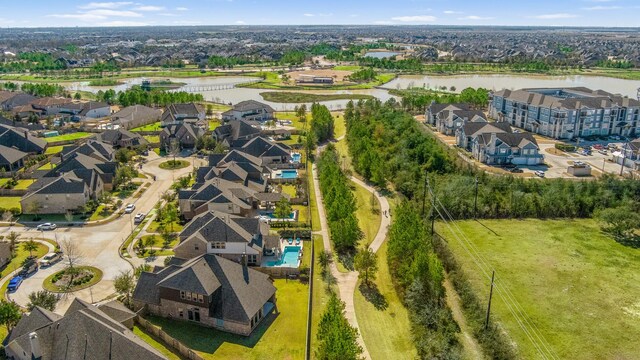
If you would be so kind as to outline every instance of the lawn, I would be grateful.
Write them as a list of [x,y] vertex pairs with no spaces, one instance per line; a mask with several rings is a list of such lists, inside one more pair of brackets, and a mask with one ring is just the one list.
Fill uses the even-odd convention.
[[[640,291],[640,250],[623,246],[601,232],[595,220],[484,220],[480,222],[464,221],[456,223],[487,263],[486,269],[495,268],[497,285],[492,302],[492,321],[499,322],[516,344],[521,358],[538,358],[537,351],[506,307],[501,289],[508,289],[557,356],[566,359],[631,359],[640,354]],[[438,229],[445,237],[480,298],[485,300],[489,289],[489,279],[481,273],[467,252],[443,225],[439,224]]]
[[160,139],[159,135],[144,135],[143,138],[149,142],[149,143],[154,144],[160,143]]
[[181,360],[180,356],[173,352],[171,348],[166,345],[160,340],[156,338],[152,335],[148,333],[145,329],[135,325],[133,329],[133,333],[157,350],[170,360]]
[[310,126],[311,117],[311,113],[309,109],[306,114],[306,122],[301,122],[298,117],[294,112],[276,112],[275,117],[279,120],[288,120],[292,122],[291,126],[302,131],[306,126]]
[[292,198],[295,198],[296,196],[296,186],[294,185],[289,184],[286,184],[282,185],[282,193],[287,194]]
[[371,356],[372,360],[381,359],[417,359],[417,353],[411,338],[411,328],[407,310],[401,302],[397,294],[392,282],[386,259],[387,255],[387,245],[386,241],[378,251],[378,270],[376,282],[377,290],[369,290],[362,286],[368,297],[364,296],[360,288],[356,288],[354,296],[354,304],[358,323],[364,341]]
[[93,134],[85,132],[74,132],[76,133],[71,133],[57,136],[44,138],[47,142],[70,141],[76,140],[88,137],[93,135]]
[[114,213],[111,211],[105,210],[105,205],[101,205],[96,208],[96,209],[93,214],[89,217],[89,221],[93,221],[102,220],[108,217]]
[[209,123],[209,131],[213,131],[214,130],[222,124],[219,121],[215,120],[210,120]]
[[[159,222],[154,219],[147,229],[147,232],[152,233],[154,233],[159,232],[159,228],[165,223],[163,222]],[[174,221],[172,225],[171,223],[166,223],[166,225],[170,231],[177,232],[181,232],[183,229],[183,225],[181,225],[179,221]]]
[[30,186],[37,180],[33,179],[20,179],[22,180],[18,180],[18,184],[12,189],[19,190],[25,190]]
[[64,146],[52,146],[47,148],[45,152],[45,155],[51,155],[60,153],[63,149]]
[[341,137],[346,135],[346,122],[345,124],[344,116],[342,112],[335,112],[331,114],[333,115],[335,120],[334,123],[334,138],[337,139]]
[[20,203],[21,197],[0,197],[0,208],[4,209],[8,209],[15,208],[21,209],[21,205]]
[[153,123],[131,129],[132,132],[145,131],[160,131],[161,129],[160,124],[161,126],[161,122],[159,121]]
[[362,67],[357,65],[340,65],[342,66],[337,66],[333,67],[333,70],[350,71],[354,71],[354,72],[359,70],[363,68]]
[[275,317],[266,318],[249,337],[240,336],[207,328],[191,323],[155,317],[148,318],[153,324],[160,327],[170,335],[194,350],[201,356],[206,359],[304,359],[305,349],[308,294],[308,286],[296,281],[289,281],[281,279],[277,279],[273,282],[277,289],[276,297],[279,314]]
[[83,289],[88,288],[96,284],[102,279],[103,273],[100,269],[90,266],[75,266],[74,269],[81,271],[87,271],[92,273],[92,278],[87,282],[80,284],[75,285],[70,288],[61,287],[54,282],[54,278],[59,274],[67,271],[67,269],[64,269],[52,274],[45,279],[42,286],[46,290],[57,293],[65,293],[71,291],[75,291]]
[[54,168],[55,166],[50,162],[48,162],[46,163],[37,169],[38,170],[50,170]]
[[374,96],[362,94],[321,94],[297,92],[263,92],[259,94],[264,100],[277,103],[305,103],[338,100],[351,100],[372,99]]
[[312,309],[311,347],[312,358],[315,358],[315,351],[317,347],[317,340],[316,342],[318,326],[326,305],[329,299],[329,293],[326,284],[322,278],[320,266],[318,262],[319,253],[323,248],[323,241],[322,236],[317,235],[313,235],[315,251],[315,264],[313,280]]
[[313,174],[311,170],[312,164],[313,163],[309,162],[309,171],[307,171],[308,177],[308,187],[310,196],[309,205],[309,210],[311,214],[312,224],[312,231],[320,231],[321,229],[320,219],[318,209],[318,207],[315,190],[314,191]]
[[[381,218],[380,205],[378,200],[371,193],[361,186],[351,182],[353,189],[353,193],[355,197],[357,209],[356,214],[360,228],[364,232],[364,237],[361,241],[361,244],[370,244],[374,239],[380,227]],[[374,202],[372,207],[372,198]]]
[[[160,248],[164,245],[164,240],[160,234],[148,234],[150,235],[145,235],[141,237],[140,241],[142,241],[146,244],[149,238],[154,237],[154,242],[151,244],[147,246],[151,247]],[[167,249],[173,249],[179,242],[179,240],[177,236],[176,236],[172,239],[168,245]]]

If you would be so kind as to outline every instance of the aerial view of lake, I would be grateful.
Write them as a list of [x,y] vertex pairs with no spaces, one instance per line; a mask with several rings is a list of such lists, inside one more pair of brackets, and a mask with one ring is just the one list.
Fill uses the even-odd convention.
[[371,51],[373,52],[368,52],[363,56],[367,57],[380,58],[378,59],[388,58],[399,55],[401,54],[398,52],[377,51]]

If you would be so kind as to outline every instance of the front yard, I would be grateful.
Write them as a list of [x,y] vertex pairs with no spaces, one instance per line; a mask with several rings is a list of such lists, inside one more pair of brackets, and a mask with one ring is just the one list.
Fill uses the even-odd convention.
[[171,320],[158,317],[149,317],[148,320],[182,343],[191,348],[201,356],[206,359],[304,359],[305,348],[308,292],[308,285],[303,284],[296,280],[289,280],[277,279],[273,282],[277,289],[277,304],[278,314],[265,319],[249,337],[240,336],[200,326],[195,323]]
[[0,208],[6,210],[14,208],[21,209],[21,205],[20,203],[21,197],[0,197]]
[[76,133],[71,133],[57,136],[44,138],[44,140],[50,143],[52,142],[65,141],[71,141],[85,138],[93,135],[92,133],[82,132],[74,132]]

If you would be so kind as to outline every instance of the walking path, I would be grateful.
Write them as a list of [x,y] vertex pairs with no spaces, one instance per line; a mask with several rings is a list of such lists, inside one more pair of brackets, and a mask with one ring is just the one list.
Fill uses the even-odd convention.
[[[372,359],[363,340],[362,336],[357,320],[354,303],[354,295],[358,281],[358,271],[352,271],[345,273],[339,272],[335,262],[331,262],[330,267],[331,273],[336,279],[339,297],[345,304],[345,315],[350,324],[359,330],[358,343],[362,346],[363,352],[363,356],[367,359]],[[380,203],[382,220],[378,232],[369,247],[372,251],[376,252],[380,248],[386,237],[389,224],[390,226],[389,207],[387,199],[379,194],[375,189],[359,179],[352,177],[351,180],[368,191],[374,194]],[[331,252],[331,246],[322,195],[320,188],[316,165],[314,164],[312,168],[313,185],[316,196],[321,228],[321,230],[314,233],[323,236],[323,247],[326,252]],[[382,214],[388,214],[383,216]]]

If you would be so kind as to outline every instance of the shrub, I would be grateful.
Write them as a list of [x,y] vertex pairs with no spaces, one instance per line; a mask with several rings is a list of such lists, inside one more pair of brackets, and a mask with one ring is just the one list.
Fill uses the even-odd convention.
[[567,152],[571,152],[576,150],[576,146],[567,144],[560,143],[556,143],[555,146],[556,149]]

